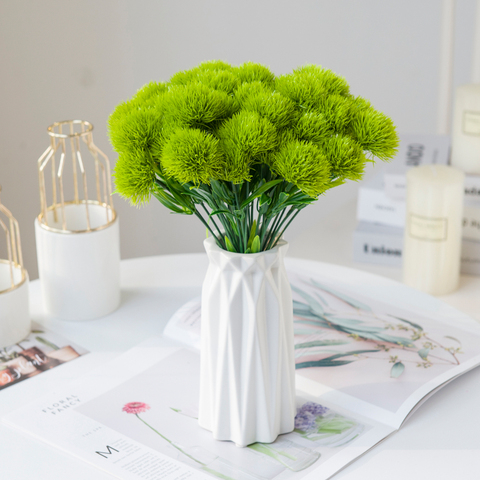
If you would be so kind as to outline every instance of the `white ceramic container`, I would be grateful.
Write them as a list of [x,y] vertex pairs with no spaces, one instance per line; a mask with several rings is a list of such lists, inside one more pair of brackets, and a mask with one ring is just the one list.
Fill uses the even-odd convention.
[[203,242],[209,258],[209,265],[202,291],[201,362],[199,417],[200,426],[212,432],[215,439],[232,441],[238,446],[246,446],[256,442],[271,443],[281,434],[293,431],[295,413],[295,376],[292,296],[284,264],[288,244],[282,241],[272,250],[255,254],[241,254],[228,252],[218,247],[212,237]]
[[110,221],[107,222],[105,206],[92,202],[89,206],[89,212],[91,231],[86,231],[85,205],[70,203],[65,206],[65,213],[68,231],[62,231],[61,221],[55,222],[52,209],[48,213],[48,226],[40,222],[40,217],[35,220],[35,229],[39,275],[45,313],[64,320],[87,320],[104,316],[115,310],[120,302],[120,267],[119,224],[115,212],[110,212]]
[[13,272],[14,285],[12,287],[10,271],[10,262],[4,260],[0,260],[0,348],[12,345],[21,341],[30,333],[31,321],[29,311],[28,282],[28,275],[25,269],[17,265],[12,266]]

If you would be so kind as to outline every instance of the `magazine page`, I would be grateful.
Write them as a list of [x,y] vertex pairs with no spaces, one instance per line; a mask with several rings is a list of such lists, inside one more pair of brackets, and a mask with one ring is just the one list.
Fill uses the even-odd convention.
[[[407,298],[411,289],[396,283],[390,285],[400,298],[400,302],[384,301],[378,285],[373,285],[369,293],[367,281],[361,284],[362,294],[342,282],[299,268],[289,271],[294,303],[296,378],[297,389],[308,393],[323,402],[330,402],[398,429],[413,408],[430,393],[459,375],[480,364],[480,325],[461,321],[458,325],[440,311],[427,312],[434,297],[416,292],[416,308],[401,307],[402,298]],[[201,306],[199,298],[182,307],[172,318],[164,331],[165,336],[181,341],[186,338],[188,345],[199,348]],[[428,305],[421,305],[422,297]],[[387,296],[392,300],[393,296],[391,291]]]
[[320,404],[310,397],[298,397],[294,432],[281,436],[272,444],[254,444],[244,448],[237,447],[231,442],[214,441],[211,433],[199,427],[197,420],[197,401],[199,394],[199,358],[197,352],[180,348],[165,347],[165,341],[152,339],[122,355],[106,366],[38,401],[7,416],[4,422],[44,440],[122,479],[199,479],[220,478],[226,480],[319,480],[328,478],[391,434],[395,430],[330,404]]
[[4,389],[51,369],[75,359],[88,352],[87,350],[79,346],[59,335],[34,322],[33,321],[31,333],[22,341],[10,346],[6,347],[0,349],[0,390]]

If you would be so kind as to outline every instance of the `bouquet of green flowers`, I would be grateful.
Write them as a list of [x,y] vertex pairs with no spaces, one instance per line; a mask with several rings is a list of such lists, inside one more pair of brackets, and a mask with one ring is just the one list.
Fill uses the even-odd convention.
[[377,110],[365,99],[351,95],[346,80],[327,69],[314,65],[303,66],[288,74],[276,77],[268,68],[260,64],[248,63],[235,67],[221,61],[208,61],[190,70],[178,72],[166,83],[151,82],[138,91],[130,100],[117,106],[109,119],[109,133],[113,147],[119,154],[114,173],[117,192],[137,205],[147,202],[152,195],[174,213],[196,215],[224,250],[241,253],[255,253],[273,248],[298,213],[329,189],[343,184],[347,179],[358,180],[362,178],[366,163],[375,157],[385,161],[394,157],[398,144],[398,137],[391,119]]

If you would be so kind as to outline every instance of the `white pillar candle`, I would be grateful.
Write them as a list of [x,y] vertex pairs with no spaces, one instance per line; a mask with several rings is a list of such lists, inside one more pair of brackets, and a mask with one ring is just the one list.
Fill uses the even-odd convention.
[[468,84],[457,87],[455,98],[452,138],[452,165],[468,173],[480,174],[480,84]]
[[458,285],[460,266],[462,219],[464,190],[464,173],[456,168],[438,165],[424,165],[407,171],[407,207],[404,246],[403,273],[405,284],[434,295],[442,295],[454,291]]

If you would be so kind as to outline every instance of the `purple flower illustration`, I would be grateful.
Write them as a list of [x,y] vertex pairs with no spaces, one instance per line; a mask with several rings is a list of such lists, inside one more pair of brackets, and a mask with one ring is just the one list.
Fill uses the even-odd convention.
[[297,429],[306,432],[314,428],[315,426],[315,422],[316,416],[309,412],[304,412],[300,410],[295,417],[295,429]]
[[300,411],[303,412],[308,412],[316,416],[318,416],[323,415],[329,411],[329,409],[328,408],[316,403],[312,402],[307,402],[301,407]]

